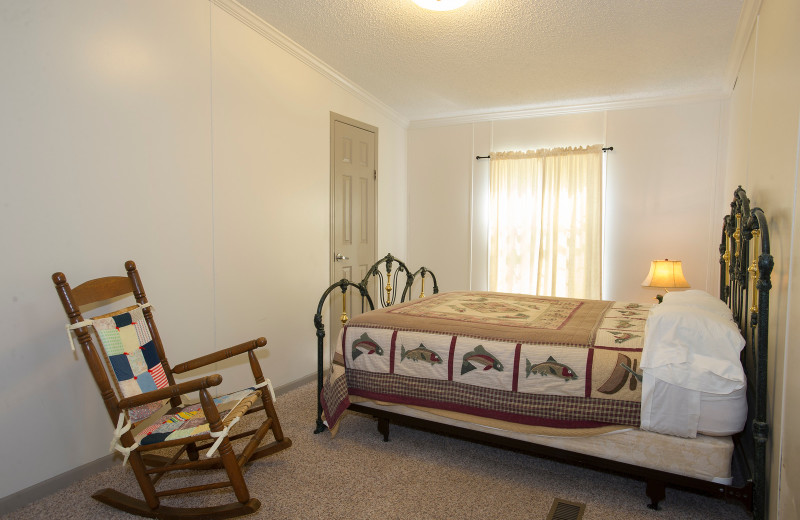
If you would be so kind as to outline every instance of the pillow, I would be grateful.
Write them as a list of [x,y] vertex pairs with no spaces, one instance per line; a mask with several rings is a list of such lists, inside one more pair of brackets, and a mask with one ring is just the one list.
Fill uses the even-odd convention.
[[717,312],[693,305],[662,305],[652,308],[646,323],[644,347],[641,362],[641,368],[660,380],[689,389],[718,394],[726,394],[744,387],[745,378],[739,357],[745,341],[735,323]]
[[679,305],[687,307],[702,309],[716,314],[727,319],[732,320],[732,313],[730,309],[724,302],[705,291],[699,290],[687,290],[683,291],[668,292],[663,297],[662,305]]

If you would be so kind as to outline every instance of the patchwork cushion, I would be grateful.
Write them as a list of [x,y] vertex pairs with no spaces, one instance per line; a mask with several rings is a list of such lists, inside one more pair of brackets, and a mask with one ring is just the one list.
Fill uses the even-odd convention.
[[[157,421],[136,434],[135,439],[141,446],[190,437],[209,433],[210,428],[200,404],[196,403],[172,410]],[[214,398],[224,426],[228,425],[234,418],[242,416],[258,398],[260,394],[253,386],[233,393]]]
[[[141,308],[134,309],[112,316],[94,319],[93,323],[109,363],[111,372],[123,397],[129,397],[168,386],[168,381]],[[166,400],[133,408],[128,411],[129,418],[135,423],[144,420],[161,407]]]
[[[142,309],[137,307],[115,315],[95,318],[93,324],[107,358],[109,371],[116,380],[119,390],[123,397],[129,397],[169,386],[164,369],[143,314]],[[172,409],[135,434],[135,440],[141,445],[145,445],[208,434],[210,427],[200,404],[196,403]],[[260,396],[260,392],[253,387],[214,398],[224,426],[228,425],[237,417],[241,417]],[[167,400],[160,401],[129,409],[128,416],[134,424],[144,421],[160,410]]]

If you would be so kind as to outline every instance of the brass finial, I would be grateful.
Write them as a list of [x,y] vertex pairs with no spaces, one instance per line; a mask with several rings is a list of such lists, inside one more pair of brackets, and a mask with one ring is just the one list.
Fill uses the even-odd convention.
[[349,321],[349,318],[346,311],[346,298],[347,294],[345,289],[342,293],[342,313],[340,317],[340,320],[343,326]]

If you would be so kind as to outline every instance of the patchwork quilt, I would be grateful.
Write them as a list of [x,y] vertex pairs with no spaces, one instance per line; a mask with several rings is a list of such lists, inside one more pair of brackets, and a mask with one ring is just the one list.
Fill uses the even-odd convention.
[[610,425],[640,426],[641,383],[634,374],[639,374],[645,324],[650,306],[641,304],[483,292],[449,292],[362,314],[352,319],[339,335],[336,359],[345,369],[333,370],[320,395],[327,424],[333,428],[354,396],[392,403],[430,407],[530,425],[563,428],[587,428]]

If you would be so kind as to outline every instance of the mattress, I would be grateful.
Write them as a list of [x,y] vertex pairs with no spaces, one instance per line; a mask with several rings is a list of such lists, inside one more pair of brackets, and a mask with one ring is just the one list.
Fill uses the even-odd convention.
[[470,420],[461,420],[447,417],[419,407],[385,404],[360,400],[359,405],[468,429],[520,440],[531,443],[596,457],[727,485],[732,482],[731,463],[734,446],[731,436],[718,437],[699,435],[690,439],[650,432],[635,428],[623,429],[594,435],[572,436],[532,434],[481,424],[482,420],[477,417]]

